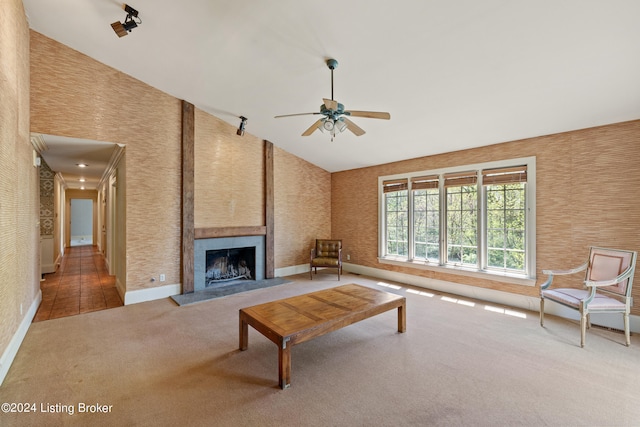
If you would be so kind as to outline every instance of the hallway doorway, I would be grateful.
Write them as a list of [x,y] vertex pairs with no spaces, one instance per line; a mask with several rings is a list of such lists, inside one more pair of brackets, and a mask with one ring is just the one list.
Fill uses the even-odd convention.
[[72,198],[70,202],[71,207],[70,218],[70,246],[76,246],[93,245],[93,236],[94,232],[93,227],[93,201],[90,199],[80,199]]

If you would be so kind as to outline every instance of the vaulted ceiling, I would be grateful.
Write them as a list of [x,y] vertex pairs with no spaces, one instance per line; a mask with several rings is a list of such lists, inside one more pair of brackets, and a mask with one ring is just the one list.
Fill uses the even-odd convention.
[[[126,36],[119,39],[109,24],[126,18],[121,4],[113,0],[23,0],[31,28],[64,44],[237,126],[241,115],[248,118],[246,131],[332,172],[640,118],[640,2],[636,0],[481,0],[395,0],[352,0],[332,3],[303,0],[258,1],[254,0],[131,0],[143,23]],[[328,134],[317,131],[308,137],[300,136],[319,116],[299,116],[275,119],[276,115],[318,111],[323,98],[331,98],[331,74],[325,63],[329,57],[340,62],[334,73],[334,98],[352,110],[389,111],[391,120],[352,118],[366,133],[358,137],[348,131],[338,135],[332,143]]]

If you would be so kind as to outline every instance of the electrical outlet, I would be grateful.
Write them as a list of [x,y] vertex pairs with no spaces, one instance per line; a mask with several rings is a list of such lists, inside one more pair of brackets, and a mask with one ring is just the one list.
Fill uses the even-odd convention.
[[23,305],[21,302],[20,307],[20,315],[23,315]]
[[159,277],[160,282],[164,282],[166,279],[166,278],[165,274],[160,274]]
[[350,254],[347,254],[347,259],[349,262],[350,258]]

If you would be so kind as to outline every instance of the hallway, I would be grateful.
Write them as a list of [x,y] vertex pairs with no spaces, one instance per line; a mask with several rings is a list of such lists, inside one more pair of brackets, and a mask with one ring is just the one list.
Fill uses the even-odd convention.
[[115,277],[108,274],[103,256],[98,252],[97,247],[88,245],[67,248],[60,266],[56,272],[44,275],[44,281],[41,282],[42,302],[33,320],[35,322],[76,315],[89,312],[122,306],[124,306],[115,286]]

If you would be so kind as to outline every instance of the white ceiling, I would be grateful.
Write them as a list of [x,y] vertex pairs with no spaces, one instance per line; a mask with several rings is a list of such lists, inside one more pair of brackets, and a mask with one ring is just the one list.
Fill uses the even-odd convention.
[[[124,38],[118,38],[109,24],[126,18],[121,4],[114,0],[23,0],[31,28],[237,126],[240,115],[248,117],[247,131],[331,172],[640,118],[640,0],[456,0],[351,0],[331,3],[305,0],[132,0],[131,6],[138,10],[143,23]],[[308,138],[300,136],[319,116],[304,116],[274,119],[275,115],[318,111],[323,97],[331,98],[330,72],[325,63],[327,58],[337,58],[334,98],[352,110],[389,111],[392,120],[353,118],[367,133],[359,138],[346,131],[331,142],[328,135],[316,132]]]
[[[83,189],[90,190],[97,189],[105,171],[110,165],[111,160],[117,153],[117,146],[113,143],[48,135],[39,134],[31,136],[38,138],[42,149],[41,154],[48,166],[54,171],[61,174],[68,189]],[[85,167],[79,167],[81,163]]]

